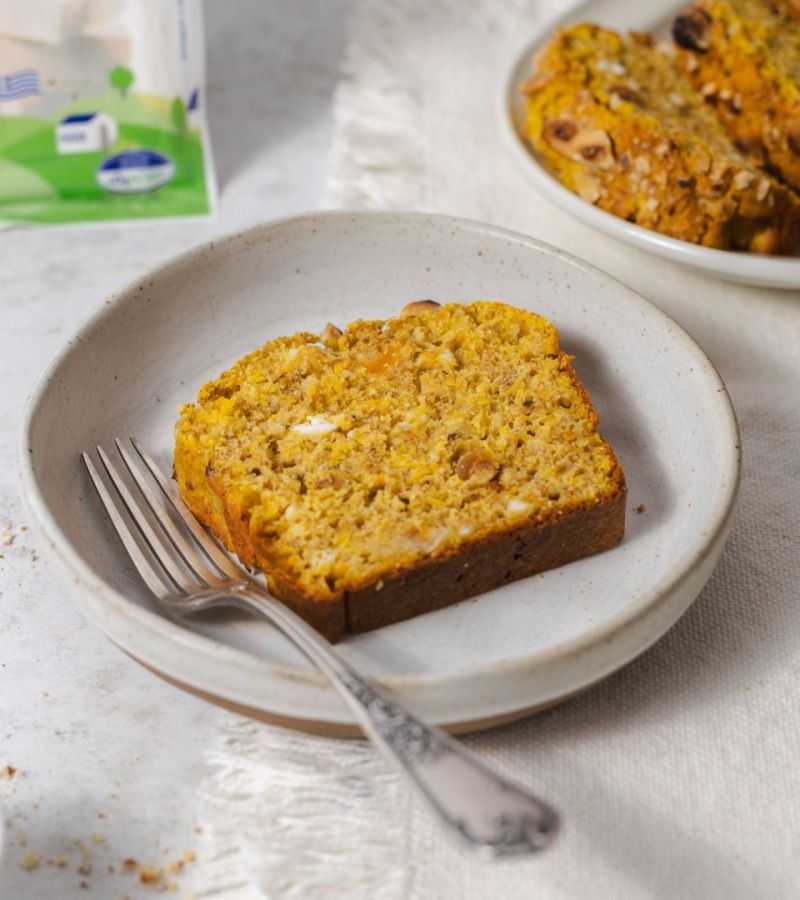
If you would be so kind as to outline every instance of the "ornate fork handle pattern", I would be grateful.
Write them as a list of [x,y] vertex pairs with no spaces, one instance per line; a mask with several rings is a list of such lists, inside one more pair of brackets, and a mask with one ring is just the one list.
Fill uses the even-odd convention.
[[322,638],[307,624],[257,585],[245,585],[238,592],[247,606],[260,612],[276,624],[326,674],[353,711],[364,731],[428,803],[441,820],[471,848],[491,857],[528,854],[542,849],[550,843],[558,829],[558,817],[553,809],[487,768],[441,730],[427,725],[408,712],[386,692],[357,672]]

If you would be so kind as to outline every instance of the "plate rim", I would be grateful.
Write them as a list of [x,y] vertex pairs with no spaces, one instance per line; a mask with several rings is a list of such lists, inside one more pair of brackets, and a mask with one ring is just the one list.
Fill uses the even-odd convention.
[[[536,673],[559,659],[580,655],[636,626],[680,591],[707,561],[719,553],[730,526],[741,479],[741,444],[735,411],[724,382],[706,353],[679,323],[646,298],[612,276],[566,252],[524,234],[475,220],[440,214],[362,210],[327,210],[278,218],[207,240],[159,263],[111,294],[86,316],[73,333],[52,356],[35,383],[26,405],[19,443],[20,492],[35,529],[67,578],[96,599],[77,602],[82,612],[116,643],[98,615],[87,612],[87,605],[101,601],[134,626],[200,654],[211,654],[219,664],[249,661],[250,667],[270,676],[325,690],[331,696],[336,695],[322,673],[277,662],[247,652],[186,628],[131,601],[97,575],[72,547],[69,536],[59,527],[38,488],[29,445],[38,410],[62,363],[80,347],[82,338],[135,294],[140,284],[174,274],[200,256],[213,255],[238,242],[256,242],[271,231],[298,225],[306,228],[325,227],[325,223],[358,219],[423,223],[431,220],[448,229],[460,228],[515,242],[547,255],[554,256],[623,293],[629,300],[674,329],[675,336],[701,364],[704,374],[717,388],[709,398],[727,434],[730,476],[716,501],[715,514],[704,537],[670,567],[666,577],[613,617],[545,650],[484,665],[478,671],[465,665],[430,672],[376,676],[378,683],[403,695],[461,685],[478,678],[502,677],[512,672]],[[605,674],[618,669],[652,645],[680,616],[697,596],[697,590],[631,653],[606,665]],[[170,676],[184,680],[182,672],[162,663],[144,660]],[[343,705],[338,714],[333,708],[325,718],[332,722],[353,720]],[[511,711],[520,704],[494,704],[485,715]],[[216,693],[243,704],[253,700],[221,691],[216,684]],[[555,696],[572,694],[583,685],[574,683],[557,691]],[[192,683],[205,690],[215,691],[199,677]],[[270,712],[272,708],[262,695],[258,707]],[[459,720],[443,717],[440,723],[455,724]],[[596,671],[584,683],[598,680]],[[473,719],[483,717],[476,709]]]
[[[600,233],[703,273],[729,281],[784,290],[800,289],[800,257],[772,257],[706,247],[671,237],[624,220],[583,200],[564,186],[540,164],[519,132],[516,112],[520,73],[556,29],[590,18],[592,10],[603,4],[604,0],[584,0],[577,5],[550,19],[537,29],[514,56],[512,64],[503,78],[498,109],[501,133],[519,167],[546,198],[573,217]],[[663,0],[665,7],[674,5],[676,13],[685,5],[675,0]]]

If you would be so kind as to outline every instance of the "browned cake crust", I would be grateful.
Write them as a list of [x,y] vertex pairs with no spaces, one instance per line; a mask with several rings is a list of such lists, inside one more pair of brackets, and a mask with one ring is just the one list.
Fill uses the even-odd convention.
[[547,524],[526,526],[507,534],[471,544],[468,552],[460,553],[446,560],[431,562],[397,574],[384,581],[380,592],[374,586],[348,594],[343,599],[347,630],[356,633],[395,623],[422,613],[444,608],[468,597],[476,596],[521,578],[525,578],[611,548],[621,540],[624,532],[626,492],[623,484],[618,494],[610,500],[575,512]]
[[[611,548],[622,540],[625,524],[626,487],[620,468],[616,476],[618,491],[613,497],[541,524],[525,525],[515,530],[474,542],[462,551],[444,559],[438,559],[398,570],[377,582],[358,589],[345,591],[327,600],[309,596],[278,571],[272,572],[269,580],[272,593],[305,619],[330,641],[337,642],[347,633],[360,633],[440,609],[520,579],[546,571]],[[222,506],[234,549],[242,561],[254,567],[263,556],[236,510],[223,502]]]

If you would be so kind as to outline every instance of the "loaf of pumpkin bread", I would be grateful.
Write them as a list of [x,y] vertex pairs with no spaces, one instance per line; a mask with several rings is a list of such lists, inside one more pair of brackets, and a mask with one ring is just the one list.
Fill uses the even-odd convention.
[[800,0],[704,0],[677,16],[673,26],[673,36],[679,48],[679,61],[706,103],[712,108],[740,147],[759,158],[793,187],[800,188]]
[[598,432],[598,418],[551,324],[539,316],[500,303],[438,304],[421,300],[388,321],[356,321],[342,331],[329,324],[321,337],[307,332],[272,340],[200,389],[198,401],[182,408],[175,445],[175,473],[181,494],[191,509],[245,565],[263,568],[272,591],[331,640],[431,611],[512,581],[613,546],[623,537],[626,484],[613,452]]
[[636,33],[625,36],[595,25],[583,24],[559,31],[534,62],[534,74],[522,88],[526,96],[526,119],[521,129],[540,160],[564,185],[590,203],[627,220],[672,237],[719,249],[738,249],[767,254],[791,254],[798,249],[800,202],[796,194],[761,168],[759,156],[735,144],[709,104],[676,62],[672,45],[656,45],[650,36]]

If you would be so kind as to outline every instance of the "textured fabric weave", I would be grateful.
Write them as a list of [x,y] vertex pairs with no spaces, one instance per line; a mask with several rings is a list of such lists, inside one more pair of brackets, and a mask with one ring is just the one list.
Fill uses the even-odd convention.
[[741,497],[729,543],[709,584],[682,620],[645,655],[586,694],[531,720],[465,740],[488,764],[534,788],[560,808],[566,826],[556,846],[535,861],[485,865],[468,858],[448,842],[367,745],[308,738],[232,719],[212,760],[215,773],[204,786],[205,829],[196,896],[388,900],[492,900],[496,898],[645,898],[723,900],[800,897],[800,707],[796,695],[800,666],[800,295],[760,290],[705,278],[596,234],[558,211],[536,193],[505,147],[497,125],[502,79],[520,44],[563,4],[505,0],[468,4],[458,0],[404,0],[400,3],[369,2],[355,24],[337,110],[339,127],[329,198],[330,206],[421,209],[461,215],[524,231],[585,258],[635,288],[677,319],[703,345],[726,381],[740,420],[745,460]]

